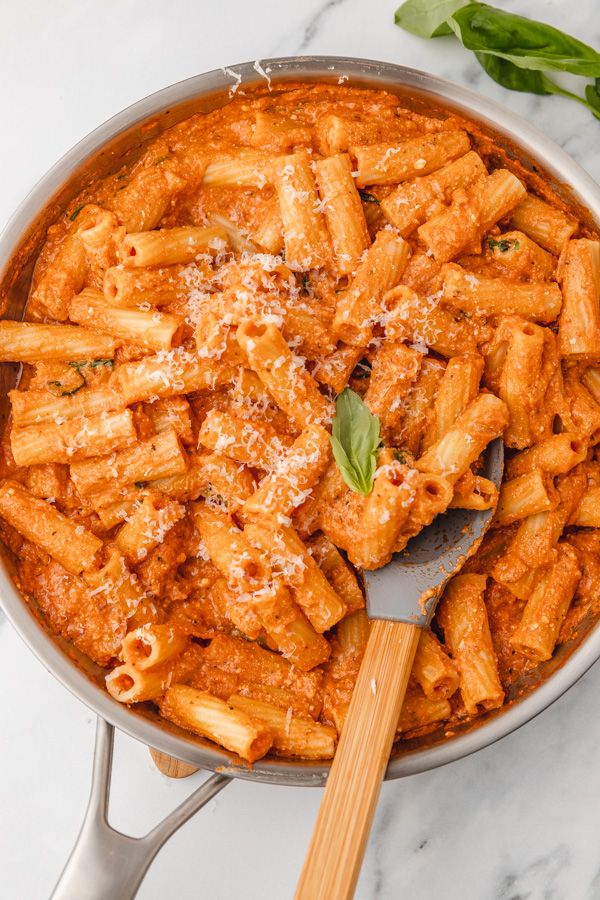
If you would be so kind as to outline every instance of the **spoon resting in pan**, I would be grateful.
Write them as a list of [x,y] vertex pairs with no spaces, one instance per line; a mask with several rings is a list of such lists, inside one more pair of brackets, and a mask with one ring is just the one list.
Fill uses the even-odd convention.
[[[492,518],[495,509],[479,510],[450,509],[412,540],[403,554],[397,554],[384,568],[364,572],[368,615],[372,622],[369,638],[336,754],[331,767],[315,827],[296,893],[296,900],[346,900],[353,895],[404,698],[421,629],[429,625],[446,582],[477,548]],[[497,438],[486,449],[483,474],[499,487],[502,478],[504,455],[502,439]]]

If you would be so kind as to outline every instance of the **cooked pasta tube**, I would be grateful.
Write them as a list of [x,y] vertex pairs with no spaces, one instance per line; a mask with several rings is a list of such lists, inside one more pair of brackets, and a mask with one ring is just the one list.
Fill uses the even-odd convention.
[[291,714],[270,703],[267,703],[234,693],[227,701],[230,706],[245,713],[253,720],[263,721],[273,735],[273,749],[281,755],[311,759],[329,759],[334,756],[337,735],[335,729],[308,718],[304,718]]
[[530,597],[535,587],[539,582],[544,573],[545,567],[541,566],[537,568],[526,569],[523,575],[514,581],[502,581],[498,573],[494,572],[494,579],[513,594],[517,599],[526,600]]
[[[450,359],[440,382],[434,403],[434,415],[435,429],[432,433],[433,440],[440,440],[454,424],[457,419],[477,395],[484,365],[483,358],[478,354],[466,354],[456,356]],[[433,441],[425,441],[427,445]]]
[[[68,304],[72,297],[84,287],[87,271],[87,263],[85,249],[79,234],[77,224],[71,228],[56,254],[46,266],[40,278],[34,277],[30,301],[32,308],[36,309],[44,315],[60,321],[66,319]],[[0,329],[11,323],[1,322]],[[86,212],[85,206],[80,213],[79,218]],[[4,346],[4,341],[0,341],[0,345]]]
[[517,651],[530,658],[541,661],[550,659],[554,650],[561,625],[575,592],[581,573],[578,565],[576,552],[569,544],[559,544],[557,558],[546,574],[542,576],[529,598],[519,625],[509,640]]
[[73,419],[92,418],[105,412],[109,413],[125,407],[125,400],[116,389],[107,387],[91,388],[83,388],[71,395],[56,397],[47,390],[28,389],[24,391],[14,390],[9,392],[13,421],[17,428],[51,422],[60,425]]
[[448,655],[445,649],[434,634],[428,629],[422,629],[412,669],[412,676],[420,686],[425,696],[431,699],[446,699],[454,694],[458,688],[460,680],[456,664]]
[[0,322],[0,362],[20,362],[29,363],[47,360],[78,361],[90,359],[112,359],[118,342],[116,338],[106,335],[101,335],[87,329],[71,325],[52,325],[4,320]]
[[208,412],[200,429],[198,440],[206,447],[238,461],[265,470],[272,469],[292,442],[284,436],[280,436],[270,423],[248,420],[235,416],[228,412],[213,409]]
[[[396,735],[400,736],[425,729],[430,730],[430,726],[451,718],[452,710],[450,702],[445,699],[431,699],[425,696],[418,686],[409,684],[403,703],[396,730]],[[349,703],[342,702],[335,705],[331,712],[338,734],[342,732],[348,712]]]
[[363,252],[371,243],[360,198],[352,176],[352,165],[348,154],[338,154],[315,162],[314,169],[316,181],[333,247],[339,274],[347,275],[355,271]]
[[205,389],[213,389],[220,385],[232,381],[236,373],[234,369],[200,358],[195,354],[179,346],[168,352],[162,351],[152,356],[147,356],[141,360],[122,364],[114,372],[111,381],[124,398],[126,405],[141,401],[164,398]]
[[470,148],[469,136],[463,131],[445,131],[414,138],[394,144],[374,144],[350,147],[350,153],[356,160],[357,177],[356,182],[359,187],[378,184],[394,184],[421,175],[426,175],[438,169],[446,163],[468,152]]
[[252,145],[275,152],[280,152],[288,150],[292,147],[300,144],[311,145],[312,141],[312,129],[305,124],[298,121],[295,115],[283,117],[279,114],[260,110],[255,114],[255,122],[251,140]]
[[566,244],[559,266],[559,279],[561,284],[563,301],[558,328],[560,352],[563,357],[574,359],[596,359],[600,357],[600,241],[586,239],[571,240]]
[[452,501],[453,489],[451,480],[443,475],[432,473],[423,474],[419,473],[413,473],[411,479],[414,492],[414,498],[409,510],[408,516],[397,537],[393,552],[401,552],[406,546],[409,540],[432,522],[435,517],[446,510]]
[[581,377],[582,382],[597,403],[600,403],[600,368],[594,367],[590,367],[584,371]]
[[293,271],[307,271],[312,268],[324,267],[329,261],[330,247],[329,237],[323,216],[319,209],[319,200],[310,158],[306,150],[299,150],[293,154],[277,157],[272,162],[273,179],[279,201],[283,230],[286,263]]
[[373,488],[365,503],[360,522],[360,539],[351,541],[351,546],[346,547],[350,561],[361,568],[372,569],[387,564],[395,551],[398,536],[408,517],[415,491],[407,468],[398,463],[391,463],[380,467],[379,472],[375,477]]
[[204,503],[197,503],[192,507],[194,522],[206,547],[211,560],[222,573],[231,587],[239,592],[251,592],[264,586],[270,577],[270,568],[262,559],[261,555],[252,545],[243,531],[239,529],[228,513]]
[[504,482],[501,488],[495,516],[496,522],[500,525],[509,525],[516,521],[546,510],[554,509],[558,503],[558,499],[550,478],[541,469],[537,468]]
[[347,343],[358,346],[366,346],[371,338],[373,325],[382,312],[381,302],[384,292],[394,287],[398,282],[407,264],[410,254],[410,246],[398,235],[391,231],[381,230],[362,260],[347,290],[338,296],[333,328],[339,337]]
[[401,735],[412,732],[416,732],[450,718],[452,713],[451,705],[447,699],[439,698],[430,698],[426,696],[417,688],[409,689],[405,696],[396,731]]
[[489,340],[492,334],[492,329],[473,317],[467,318],[437,304],[434,298],[434,306],[429,298],[425,301],[413,290],[405,285],[400,285],[388,292],[383,299],[384,311],[384,324],[386,336],[389,340],[424,344],[443,356],[450,357],[477,352],[479,344]]
[[113,698],[125,704],[153,700],[161,696],[169,685],[171,674],[168,668],[162,667],[152,670],[143,670],[130,663],[124,663],[112,669],[106,677],[106,688]]
[[336,394],[341,392],[347,384],[352,372],[363,355],[364,349],[340,342],[337,348],[318,362],[313,371],[313,376],[319,383],[330,386]]
[[257,592],[253,594],[250,601],[274,647],[302,671],[307,672],[328,659],[331,651],[328,641],[315,630],[293,599],[290,591],[283,583]]
[[147,626],[142,626],[128,633],[122,641],[121,656],[124,662],[141,671],[152,669],[167,662],[180,655],[189,645],[190,641],[189,637],[169,624],[156,625],[152,624]]
[[405,406],[409,392],[418,377],[423,356],[417,351],[401,342],[386,341],[376,352],[373,358],[369,383],[364,399],[371,412],[378,417],[382,426],[384,442],[394,445],[401,442],[394,440],[398,432],[398,427],[405,415]]
[[557,265],[556,259],[521,231],[515,230],[503,233],[498,238],[488,237],[487,241],[489,257],[500,265],[513,278],[530,282],[551,281],[555,274]]
[[69,572],[74,575],[79,575],[95,566],[98,552],[102,547],[102,541],[74,520],[67,517],[46,501],[35,497],[21,485],[14,481],[6,480],[0,483],[0,516],[20,534],[37,546],[58,562]]
[[506,470],[509,477],[514,478],[532,471],[538,469],[552,476],[565,473],[584,460],[587,454],[587,445],[578,435],[572,432],[564,432],[547,438],[512,457],[506,464]]
[[105,603],[109,605],[117,604],[127,612],[127,616],[133,625],[138,608],[144,599],[144,593],[141,585],[136,576],[129,571],[124,558],[116,548],[109,545],[105,548],[106,561],[102,566],[86,569],[82,574],[82,578],[91,590],[90,594],[96,598],[96,603],[100,606]]
[[273,735],[269,728],[260,720],[251,718],[244,712],[209,694],[184,685],[175,684],[168,689],[159,705],[162,715],[179,726],[190,730],[219,744],[250,762],[254,762],[265,755],[272,745]]
[[252,544],[264,554],[271,555],[273,574],[282,578],[285,583],[293,589],[294,599],[316,631],[321,634],[333,627],[344,615],[346,611],[345,605],[310,554],[306,546],[293,528],[279,525],[275,521],[260,517],[262,519],[248,522],[245,527],[244,534]]
[[570,524],[581,527],[594,528],[600,528],[600,485],[595,485],[588,490],[581,499],[575,511],[570,520]]
[[153,489],[180,501],[197,499],[201,495],[217,501],[221,498],[227,505],[227,509],[235,514],[255,490],[254,480],[249,470],[226,457],[216,453],[202,455],[197,455],[192,458],[187,469],[184,473],[158,479],[150,483]]
[[368,640],[370,628],[370,623],[365,609],[358,609],[345,616],[336,626],[336,636],[341,648],[342,652],[355,656],[361,655],[364,651]]
[[533,443],[539,435],[534,416],[542,399],[545,387],[541,380],[545,341],[544,328],[529,322],[515,324],[509,331],[509,340],[505,359],[501,373],[498,393],[507,406],[509,419],[504,438],[508,447],[523,448]]
[[582,437],[589,440],[590,444],[595,444],[600,436],[600,405],[593,395],[581,381],[576,368],[567,368],[564,372],[564,392],[570,408],[571,418],[574,426]]
[[282,333],[288,344],[297,347],[298,353],[311,361],[319,361],[325,356],[332,353],[336,347],[336,340],[328,324],[313,313],[299,307],[291,306],[287,308],[282,327]]
[[321,518],[323,511],[327,510],[333,503],[346,493],[346,487],[336,463],[332,462],[315,486],[306,501],[294,511],[292,519],[294,526],[303,539],[313,534],[321,525]]
[[281,254],[284,247],[283,222],[282,221],[279,202],[275,195],[268,204],[262,219],[257,226],[250,230],[250,235],[255,244],[272,254],[276,255]]
[[131,308],[124,308],[107,306],[103,294],[92,289],[86,288],[72,300],[69,306],[69,317],[71,321],[87,327],[94,331],[105,332],[122,341],[129,342],[149,350],[170,350],[176,335],[183,323],[178,317],[157,312]]
[[185,516],[186,511],[184,506],[173,501],[162,504],[157,504],[156,499],[147,495],[135,506],[127,516],[127,520],[119,530],[115,538],[115,544],[124,555],[135,564],[146,558],[149,553],[162,542],[170,529]]
[[[105,507],[98,508],[95,510],[104,528],[108,530],[123,522],[133,511],[137,500],[133,498],[123,498],[123,500],[112,503]],[[91,502],[93,498],[87,498]]]
[[117,260],[117,251],[125,234],[125,229],[118,225],[117,218],[113,213],[98,207],[96,211],[92,216],[87,227],[81,227],[78,232],[78,236],[83,246],[86,259],[86,266],[87,270],[86,279],[87,284],[97,288],[101,286],[106,268],[114,265]]
[[441,202],[446,203],[450,201],[455,190],[468,187],[479,179],[488,175],[485,166],[479,155],[475,151],[470,151],[463,156],[432,173],[401,184],[387,196],[381,200],[381,208],[387,220],[399,230],[401,235],[405,238],[428,218],[430,210]]
[[514,227],[522,231],[543,248],[557,256],[561,253],[566,243],[578,228],[575,220],[570,218],[557,208],[530,194],[526,195],[512,212],[511,221]]
[[318,117],[314,128],[317,150],[325,156],[347,150],[352,145],[365,144],[373,140],[381,140],[385,135],[390,136],[390,130],[394,139],[404,141],[418,134],[420,129],[414,116],[397,116],[396,111],[387,107],[378,105],[376,116],[365,117],[343,110],[328,112]]
[[117,483],[123,485],[162,478],[184,473],[188,465],[175,430],[171,429],[165,431],[146,441],[140,442],[132,447],[113,454],[107,457],[76,462],[71,465],[71,476],[80,495],[88,495],[108,488]]
[[229,587],[225,578],[218,578],[210,588],[209,593],[211,604],[217,607],[225,619],[250,640],[254,641],[265,634],[262,624],[256,612],[243,595],[242,597]]
[[446,210],[433,217],[418,228],[418,236],[438,262],[447,262],[472,246],[477,246],[484,234],[498,221],[508,214],[519,202],[525,194],[525,188],[519,179],[507,170],[499,169],[474,184],[466,191],[458,191],[454,196],[452,205]]
[[235,154],[214,159],[207,166],[204,174],[203,181],[205,185],[214,186],[255,187],[263,188],[272,177],[271,167],[272,155],[264,152],[248,150],[242,150]]
[[248,360],[249,365],[257,374],[278,405],[299,429],[319,421],[328,419],[332,412],[331,403],[320,393],[317,383],[304,366],[292,353],[279,330],[272,324],[264,324],[258,320],[248,319],[239,324],[237,331],[237,339]]
[[414,457],[419,456],[429,445],[433,439],[434,419],[434,411],[433,406],[445,369],[444,363],[432,357],[422,358],[419,374],[402,402],[402,417],[399,429],[392,443],[403,448]]
[[228,247],[228,233],[219,225],[207,227],[183,226],[155,231],[146,231],[128,235],[123,242],[123,261],[125,265],[134,267],[163,266],[192,262],[201,254],[213,254]]
[[498,674],[497,663],[492,643],[486,608],[483,597],[486,586],[486,576],[468,574],[455,576],[448,584],[438,610],[437,617],[444,631],[445,641],[459,669],[461,695],[468,713],[475,714],[482,708],[488,710],[502,705],[504,695]]
[[116,192],[110,203],[111,208],[128,232],[138,232],[149,231],[157,226],[174,198],[185,186],[185,181],[166,167],[155,165],[147,168],[140,169],[126,185],[123,189]]
[[11,430],[11,448],[16,464],[22,466],[37,465],[47,463],[69,463],[79,460],[106,454],[124,449],[136,441],[137,436],[132,414],[129,409],[115,412],[108,412],[92,417],[72,419],[66,422],[48,422]]
[[516,314],[524,316],[538,322],[547,323],[556,319],[561,309],[562,299],[560,288],[554,282],[520,283],[501,278],[489,278],[472,275],[453,263],[443,266],[443,296],[448,303],[468,313],[491,316]]
[[302,672],[281,655],[261,647],[258,643],[246,641],[220,632],[211,641],[210,645],[204,650],[203,658],[206,663],[223,668],[250,683],[260,683],[268,686],[289,690],[305,696],[313,705],[319,702],[322,683],[322,672],[318,671]]
[[262,684],[244,684],[237,690],[241,696],[268,704],[282,710],[286,717],[290,714],[303,719],[307,719],[317,722],[322,708],[322,701],[320,695],[314,700],[295,691],[266,685]]
[[454,494],[448,507],[477,510],[494,509],[498,501],[499,492],[494,482],[484,477],[473,474],[470,469],[454,484]]
[[137,307],[148,303],[155,308],[175,303],[185,295],[187,279],[193,283],[194,277],[201,274],[208,275],[210,271],[208,266],[204,270],[201,264],[196,263],[194,267],[174,266],[127,269],[121,265],[108,268],[104,273],[103,284],[104,297],[108,305],[123,308]]
[[242,517],[265,514],[285,519],[292,514],[293,510],[302,504],[329,465],[331,454],[329,434],[322,426],[314,424],[307,426],[284,454],[278,458],[270,473],[263,478],[255,492],[245,501],[242,511]]
[[363,608],[365,604],[364,596],[355,574],[333,543],[324,535],[318,535],[310,540],[309,545],[311,555],[323,573],[345,605],[347,613],[352,613]]
[[527,568],[534,568],[551,562],[557,542],[563,529],[575,512],[587,487],[587,478],[579,467],[556,479],[556,488],[559,494],[559,504],[557,508],[534,514],[522,520],[516,533],[512,539],[505,557],[498,561],[493,573],[500,581],[509,580],[515,581],[522,576]]
[[189,402],[183,397],[178,396],[155,401],[146,405],[144,411],[151,421],[155,433],[160,433],[170,428],[174,429],[184,444],[194,444],[194,436],[192,427],[191,410]]
[[480,393],[468,406],[442,438],[434,443],[415,463],[420,472],[434,473],[443,475],[454,484],[478,458],[489,442],[501,433],[507,421],[506,406],[499,398],[492,394]]

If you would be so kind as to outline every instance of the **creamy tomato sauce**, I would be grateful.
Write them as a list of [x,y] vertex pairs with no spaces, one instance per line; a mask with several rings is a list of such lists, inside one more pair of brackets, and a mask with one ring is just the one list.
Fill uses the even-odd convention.
[[[116,347],[103,358],[26,357],[11,420],[3,436],[0,475],[45,503],[102,543],[92,570],[68,571],[49,531],[41,545],[9,504],[0,505],[0,534],[16,561],[16,581],[24,596],[35,600],[53,630],[114,675],[110,693],[126,702],[153,702],[167,718],[252,760],[266,751],[316,758],[331,756],[349,704],[369,629],[356,568],[379,566],[449,504],[475,509],[496,504],[496,491],[480,479],[478,453],[457,472],[441,461],[441,441],[454,427],[458,440],[487,442],[503,431],[509,463],[505,480],[531,479],[502,490],[500,511],[478,553],[463,567],[464,589],[445,598],[414,669],[397,737],[409,739],[474,720],[542,679],[545,665],[597,613],[600,600],[600,523],[581,501],[600,483],[596,446],[600,430],[600,397],[595,371],[599,356],[584,347],[573,355],[571,310],[577,290],[593,301],[597,240],[539,176],[532,175],[471,123],[450,115],[414,113],[391,93],[320,84],[297,84],[240,94],[220,109],[183,120],[147,145],[136,163],[87,188],[50,229],[36,266],[26,318],[31,323],[68,324],[114,337]],[[330,431],[334,400],[347,386],[380,419],[382,442],[376,462],[392,494],[408,483],[405,511],[383,550],[364,549],[368,499],[348,486],[317,429]],[[74,418],[84,423],[110,409],[130,411],[131,438],[96,456],[81,442],[18,465],[26,428],[48,427],[49,442]],[[252,355],[255,341],[274,330],[312,393],[324,411],[312,419],[301,403],[286,404]],[[181,467],[127,481],[124,455],[172,433]],[[214,230],[193,259],[178,250],[138,266],[136,254],[150,252],[147,235],[181,228]],[[213,697],[255,733],[243,751],[189,713]],[[275,510],[270,539],[261,532],[261,515],[245,505],[268,477],[293,502]],[[226,521],[231,542],[249,540],[243,579],[217,548],[215,534]],[[131,393],[135,364],[149,358],[158,369],[156,392]],[[154,315],[136,341],[123,314],[106,324],[115,308]],[[353,177],[329,194],[321,161],[330,160]],[[313,444],[291,476],[292,448],[308,428]],[[112,484],[94,488],[96,458],[115,466]],[[485,657],[490,690],[473,688],[477,660]],[[475,401],[499,405],[473,424],[466,414]],[[161,662],[146,670],[139,662],[155,640]],[[239,442],[215,424],[233,421],[247,428]],[[560,433],[580,443],[556,462]],[[425,478],[436,479],[437,507],[421,491]],[[139,554],[124,529],[142,521]],[[537,640],[535,628],[554,632],[549,653]],[[327,244],[316,248],[306,223],[321,228]],[[281,607],[265,609],[265,584]],[[297,234],[284,204],[297,204]],[[287,189],[299,171],[309,187]],[[385,274],[391,253],[398,253],[397,271]],[[537,559],[527,552],[527,541],[540,543]],[[312,735],[294,744],[295,726]],[[300,543],[290,555],[287,528]],[[542,447],[533,463],[521,455]],[[106,407],[86,409],[105,395]],[[308,588],[308,568],[320,589]],[[383,506],[377,529],[390,519]],[[389,248],[370,265],[384,240]],[[56,400],[56,413],[42,412]]]

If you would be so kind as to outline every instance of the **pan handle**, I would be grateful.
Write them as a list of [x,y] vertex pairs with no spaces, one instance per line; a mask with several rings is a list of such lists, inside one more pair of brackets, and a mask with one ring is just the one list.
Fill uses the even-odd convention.
[[133,900],[148,868],[159,850],[172,834],[232,780],[227,776],[214,774],[153,829],[142,838],[134,838],[112,828],[107,820],[114,738],[114,727],[98,716],[97,722],[92,780],[89,802],[79,836],[52,895],[52,900],[107,900],[113,898]]

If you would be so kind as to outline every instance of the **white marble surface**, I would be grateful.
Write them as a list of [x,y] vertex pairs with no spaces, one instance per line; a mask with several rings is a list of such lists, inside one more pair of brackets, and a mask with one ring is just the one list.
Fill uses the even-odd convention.
[[[455,80],[511,106],[560,143],[600,179],[600,125],[588,112],[560,99],[509,94],[488,80],[473,59],[448,39],[426,43],[403,33],[393,26],[394,0],[250,0],[169,0],[30,0],[18,3],[0,2],[0,103],[4,124],[0,146],[0,227],[44,170],[78,139],[122,107],[163,86],[214,67],[271,56],[302,53],[356,55],[412,65]],[[419,900],[586,900],[600,897],[600,769],[598,765],[600,668],[596,666],[564,697],[533,722],[495,746],[443,769],[385,785],[357,894],[360,900],[406,896]],[[4,900],[46,900],[78,831],[87,798],[94,727],[92,714],[47,674],[4,620],[0,622],[0,820],[0,897]],[[322,792],[238,783],[233,784],[173,838],[153,865],[138,895],[144,900],[191,900],[201,896],[222,900],[284,900],[291,897]],[[154,771],[145,748],[123,737],[118,741],[112,820],[118,826],[140,835],[200,782],[200,774],[181,783],[164,780]],[[600,47],[600,19],[596,0],[512,0],[501,5],[553,23]]]

